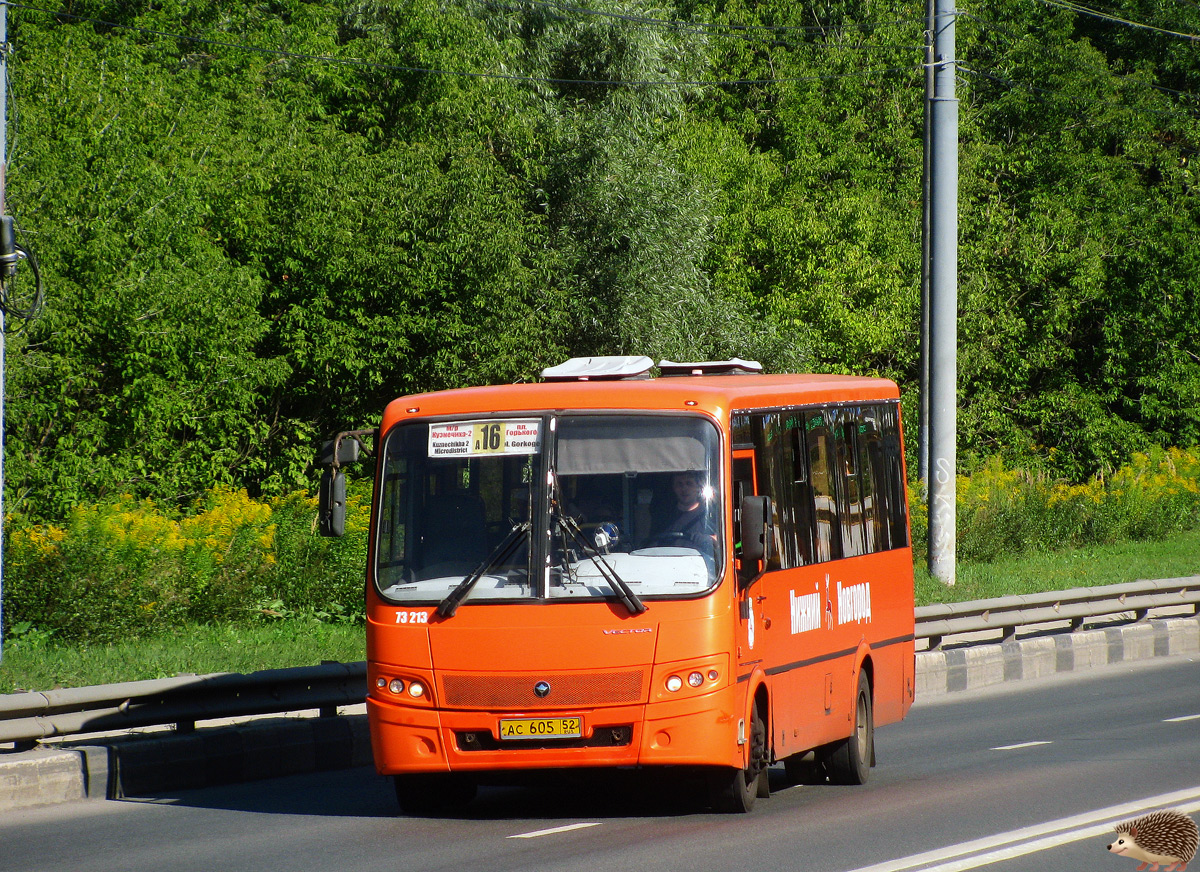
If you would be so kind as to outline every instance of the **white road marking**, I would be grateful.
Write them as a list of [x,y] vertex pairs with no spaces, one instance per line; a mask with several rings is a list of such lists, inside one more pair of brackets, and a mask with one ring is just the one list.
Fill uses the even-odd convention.
[[576,830],[600,825],[600,822],[583,822],[573,824],[560,826],[526,833],[510,835],[506,838],[533,838]]
[[1051,741],[1031,741],[1027,742],[1004,746],[1000,746],[992,748],[993,751],[1004,751],[1015,750],[1038,746],[1051,744]]
[[1188,721],[1200,719],[1200,714],[1194,714],[1192,715],[1175,717],[1164,719],[1164,723],[1172,723]]
[[1004,833],[857,869],[852,872],[905,872],[910,869],[925,872],[961,872],[1113,831],[1114,825],[1148,810],[1170,807],[1186,814],[1200,809],[1200,786],[1151,797]]

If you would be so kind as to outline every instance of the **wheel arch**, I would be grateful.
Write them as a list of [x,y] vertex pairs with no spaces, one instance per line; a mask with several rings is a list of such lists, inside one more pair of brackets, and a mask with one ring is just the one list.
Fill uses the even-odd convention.
[[767,738],[769,758],[774,761],[774,744],[771,733],[772,723],[772,716],[770,708],[771,697],[768,678],[764,670],[757,666],[748,679],[745,701],[741,717],[747,741],[743,742],[740,749],[743,767],[748,763],[750,744],[748,740],[750,727],[755,707],[760,706],[760,714],[767,729]]
[[859,649],[857,660],[857,665],[852,676],[852,686],[857,686],[857,681],[859,674],[865,672],[871,692],[872,701],[874,701],[876,685],[875,678],[875,669],[871,649],[865,642]]
[[[853,676],[852,687],[857,688],[860,675],[866,675],[872,711],[874,711],[876,690],[875,669],[871,649],[864,641],[860,648],[858,658],[858,665]],[[871,741],[869,765],[873,767],[876,763],[875,742]]]

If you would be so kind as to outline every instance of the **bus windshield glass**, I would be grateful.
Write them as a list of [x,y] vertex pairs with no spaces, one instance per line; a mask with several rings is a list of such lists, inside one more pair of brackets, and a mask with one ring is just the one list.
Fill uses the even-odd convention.
[[699,415],[579,415],[463,419],[450,422],[407,422],[395,426],[384,440],[374,582],[383,597],[397,603],[438,603],[453,594],[467,603],[525,600],[547,601],[686,596],[704,592],[717,583],[724,555],[717,428]]
[[[723,530],[717,458],[718,436],[716,428],[704,418],[690,416],[578,415],[558,419],[554,476],[552,546],[549,597],[602,596],[610,589],[604,575],[613,571],[638,596],[685,595],[705,591],[716,582],[723,559]],[[582,535],[569,535],[573,527]]]

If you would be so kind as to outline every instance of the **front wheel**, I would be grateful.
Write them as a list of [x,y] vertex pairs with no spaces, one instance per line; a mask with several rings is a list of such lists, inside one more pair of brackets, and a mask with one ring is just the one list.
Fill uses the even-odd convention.
[[750,734],[750,751],[747,766],[743,769],[718,769],[710,775],[710,796],[713,807],[718,811],[734,813],[745,813],[751,811],[758,797],[767,798],[769,793],[767,738],[765,721],[757,704],[753,709]]
[[850,737],[831,746],[826,760],[831,782],[838,784],[864,784],[868,779],[874,753],[873,736],[873,710],[870,684],[866,673],[863,669],[859,675],[858,685],[855,701],[853,731]]

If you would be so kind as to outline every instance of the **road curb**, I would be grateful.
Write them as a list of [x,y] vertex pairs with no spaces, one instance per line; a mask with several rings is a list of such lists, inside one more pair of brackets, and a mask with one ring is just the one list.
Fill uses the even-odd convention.
[[1072,672],[1105,665],[1200,652],[1200,617],[1158,619],[1120,626],[1048,635],[1010,641],[918,653],[916,659],[916,694],[918,698],[974,689],[1008,682],[1040,678],[1064,672]]
[[46,747],[0,756],[0,812],[87,799],[111,799],[242,782],[309,772],[371,765],[372,758],[365,714],[330,717],[264,719],[232,726],[208,727],[185,733],[171,731],[107,739],[98,744]]
[[[334,717],[274,718],[229,726],[207,727],[184,733],[169,731],[68,744],[0,755],[0,812],[51,805],[87,799],[111,799],[214,786],[316,771],[371,765],[372,757],[365,714],[345,714]],[[1119,663],[1161,657],[1200,653],[1200,617],[1151,620],[1128,625],[916,653],[916,692],[918,699]]]

